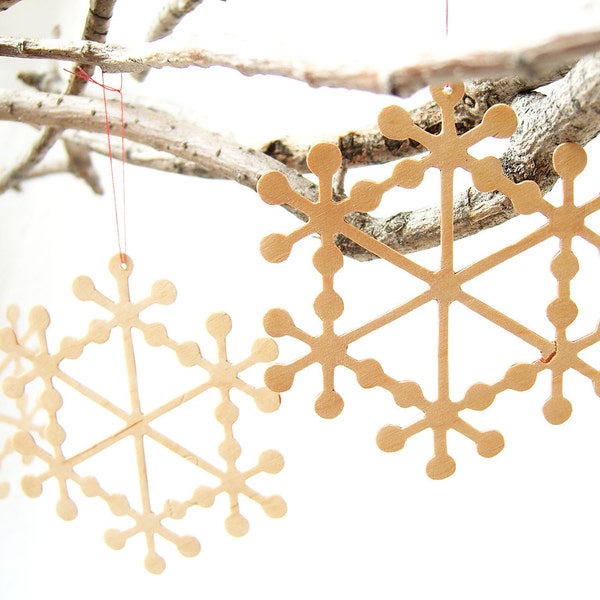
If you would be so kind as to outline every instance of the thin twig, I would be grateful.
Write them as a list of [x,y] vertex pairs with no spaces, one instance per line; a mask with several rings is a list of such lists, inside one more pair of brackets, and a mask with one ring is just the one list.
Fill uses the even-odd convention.
[[201,4],[204,0],[168,0],[159,13],[148,34],[147,39],[149,42],[164,38],[171,34],[184,17],[190,13]]
[[[59,138],[62,130],[52,127],[48,127],[43,129],[38,138],[32,145],[27,155],[0,176],[0,193],[17,184],[35,166],[40,163]],[[116,0],[91,0],[87,15],[82,38],[90,43],[101,43],[105,41]],[[73,76],[69,79],[64,94],[78,95],[85,86],[85,81]],[[79,65],[86,71],[93,72],[94,66],[87,62],[82,61]],[[85,157],[79,156],[70,157],[74,164],[82,164],[87,161]],[[82,171],[87,177],[91,177],[89,182],[93,190],[97,186],[88,169]],[[69,154],[69,148],[66,149]]]
[[[171,34],[186,15],[190,13],[201,4],[204,0],[168,0],[168,2],[163,6],[150,29],[146,39],[150,42],[165,38]],[[147,69],[133,75],[139,81],[143,81],[148,73]]]
[[0,12],[4,11],[8,9],[16,4],[22,0],[0,0]]

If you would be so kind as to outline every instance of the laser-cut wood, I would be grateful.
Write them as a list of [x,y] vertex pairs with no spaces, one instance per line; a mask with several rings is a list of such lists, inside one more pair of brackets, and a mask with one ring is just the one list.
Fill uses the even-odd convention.
[[[266,388],[256,388],[241,379],[241,373],[254,365],[274,360],[278,353],[276,342],[268,338],[256,340],[249,356],[237,364],[229,362],[227,354],[227,337],[232,327],[231,318],[225,313],[214,314],[207,320],[207,331],[215,339],[219,359],[214,363],[205,358],[195,342],[177,343],[168,336],[166,328],[160,323],[146,323],[139,317],[142,311],[155,304],[169,305],[175,301],[176,289],[169,281],[156,281],[149,297],[135,303],[130,300],[129,281],[134,263],[126,256],[126,269],[122,269],[120,256],[114,256],[108,267],[117,284],[118,296],[114,301],[98,290],[88,276],[75,279],[72,289],[79,300],[93,302],[110,313],[110,319],[91,321],[87,334],[80,338],[64,337],[57,352],[48,348],[46,333],[50,325],[49,313],[42,307],[36,307],[29,313],[29,326],[40,342],[37,351],[26,347],[11,328],[0,329],[0,349],[12,360],[28,366],[4,379],[3,390],[9,398],[20,398],[34,380],[43,384],[40,401],[48,415],[48,424],[44,432],[45,444],[39,444],[27,429],[20,431],[11,439],[15,449],[25,457],[41,459],[47,470],[23,477],[22,486],[27,496],[38,497],[46,480],[54,479],[58,483],[59,497],[56,507],[58,515],[65,520],[75,519],[78,510],[69,493],[69,486],[78,485],[86,496],[101,498],[115,515],[132,518],[134,525],[124,530],[111,529],[106,532],[105,541],[111,548],[121,549],[129,538],[141,533],[145,537],[148,550],[145,561],[146,569],[155,574],[165,569],[165,560],[156,552],[155,537],[161,537],[174,544],[183,556],[194,556],[200,552],[200,544],[194,536],[176,534],[163,521],[168,518],[181,519],[192,506],[209,507],[219,494],[229,496],[230,512],[225,524],[227,531],[234,536],[243,536],[250,526],[240,511],[239,497],[243,495],[260,505],[268,516],[276,518],[286,514],[286,502],[279,496],[264,496],[249,486],[248,480],[259,473],[278,473],[283,467],[283,457],[275,450],[263,451],[254,467],[241,471],[236,463],[242,451],[232,429],[240,410],[229,395],[234,389],[252,398],[260,411],[271,412],[279,407],[279,396]],[[133,330],[141,331],[147,344],[172,350],[184,367],[200,369],[201,383],[185,393],[169,399],[153,410],[145,413],[141,407]],[[214,414],[223,429],[223,440],[218,449],[226,468],[216,465],[153,428],[152,422],[214,388],[220,392],[221,400]],[[122,334],[129,393],[129,409],[125,410],[69,374],[68,362],[78,359],[89,344],[104,344],[117,328]],[[191,497],[180,501],[168,499],[161,511],[152,506],[147,468],[146,437],[220,481],[216,486],[199,485]],[[59,422],[63,400],[58,381],[77,392],[82,398],[100,407],[122,421],[122,428],[71,457],[62,450],[67,434]],[[106,491],[94,476],[80,474],[77,469],[89,459],[128,437],[133,439],[141,499],[141,510],[134,509],[125,495]]]
[[[37,437],[42,435],[43,429],[42,410],[36,398],[31,398],[24,392],[20,395],[11,397],[0,397],[0,424],[7,426],[13,432],[17,430],[29,432]],[[24,369],[23,361],[18,357],[8,355],[0,361],[0,376],[20,374]],[[5,459],[12,455],[15,451],[12,442],[12,436],[7,436],[2,441],[3,445],[0,449],[0,470]],[[19,310],[16,305],[10,305],[6,312],[6,317],[14,332],[18,331]],[[0,498],[4,498],[9,494],[11,481],[0,481]],[[33,333],[30,328],[21,335],[15,333],[21,344],[28,344]],[[22,461],[26,464],[32,462],[24,457]]]
[[[432,95],[442,112],[442,130],[435,136],[414,125],[408,112],[396,105],[383,110],[378,121],[383,135],[394,140],[414,139],[430,152],[417,159],[403,159],[394,166],[391,176],[382,182],[358,181],[345,201],[333,202],[331,191],[332,176],[340,165],[339,150],[332,144],[319,144],[309,152],[309,169],[318,176],[320,189],[319,201],[313,204],[293,191],[284,176],[275,172],[265,174],[259,183],[258,192],[267,204],[288,204],[307,215],[309,221],[289,235],[271,234],[262,241],[261,252],[271,262],[284,261],[296,242],[315,232],[322,241],[312,260],[322,279],[322,289],[313,306],[322,324],[321,334],[313,336],[297,327],[288,311],[274,308],[264,316],[265,330],[274,337],[290,336],[307,344],[311,350],[290,364],[269,366],[265,374],[266,384],[279,393],[290,389],[297,373],[314,363],[322,365],[322,391],[314,406],[318,414],[329,419],[340,414],[344,401],[335,388],[334,370],[341,365],[355,372],[358,383],[365,388],[378,386],[388,390],[400,408],[416,407],[424,413],[422,419],[405,428],[394,425],[383,427],[376,438],[380,448],[387,452],[399,451],[410,437],[428,428],[434,433],[434,456],[427,465],[427,475],[436,480],[452,475],[456,466],[447,449],[447,431],[454,430],[474,441],[480,456],[493,457],[504,448],[504,437],[497,431],[480,432],[460,416],[464,409],[483,411],[506,389],[529,390],[542,370],[552,370],[552,394],[543,411],[551,423],[563,422],[570,414],[570,404],[562,395],[562,375],[571,367],[592,380],[600,393],[600,373],[578,357],[577,353],[600,339],[600,328],[576,342],[569,342],[565,331],[578,312],[569,295],[569,282],[577,270],[577,261],[571,249],[572,236],[579,235],[600,250],[600,237],[584,225],[584,218],[600,207],[599,197],[580,208],[573,205],[573,181],[585,164],[585,151],[572,143],[557,148],[554,166],[566,185],[564,206],[556,208],[543,199],[537,185],[529,180],[516,184],[505,176],[498,158],[474,158],[467,149],[487,137],[509,138],[517,126],[515,114],[509,106],[497,105],[489,109],[480,125],[459,137],[454,122],[454,107],[463,97],[464,85],[453,84],[447,88],[432,88]],[[556,340],[548,340],[462,289],[464,283],[553,236],[560,238],[562,248],[552,264],[552,272],[558,282],[559,296],[548,308],[548,318],[556,329]],[[378,206],[384,194],[396,186],[416,188],[429,167],[440,170],[440,233],[441,257],[439,269],[429,270],[350,225],[344,217],[353,211],[370,211]],[[509,197],[519,213],[540,212],[548,218],[548,224],[516,243],[456,272],[454,265],[453,204],[453,172],[460,167],[471,174],[475,186],[482,192],[497,190]],[[334,288],[334,276],[343,266],[343,257],[334,244],[338,233],[427,284],[428,289],[393,310],[345,334],[336,334],[334,324],[344,311],[343,301]],[[449,307],[455,301],[538,350],[543,360],[511,366],[497,384],[474,383],[459,402],[451,399],[449,382]],[[387,375],[375,359],[356,360],[347,352],[351,343],[399,319],[432,300],[437,304],[438,324],[437,399],[427,400],[417,382],[399,381]]]

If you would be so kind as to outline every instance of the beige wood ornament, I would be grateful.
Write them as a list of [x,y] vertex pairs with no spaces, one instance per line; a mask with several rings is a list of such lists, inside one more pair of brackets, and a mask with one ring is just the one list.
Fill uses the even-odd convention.
[[[22,399],[32,383],[37,382],[42,388],[39,399],[49,419],[41,443],[26,420],[23,429],[12,437],[13,447],[27,459],[38,458],[45,470],[23,477],[22,486],[27,496],[40,497],[44,483],[54,479],[58,485],[59,496],[56,508],[58,515],[65,520],[75,519],[78,511],[69,491],[78,486],[86,496],[103,499],[114,515],[126,517],[131,525],[122,530],[110,529],[105,533],[105,542],[113,549],[122,549],[128,539],[139,534],[145,538],[147,549],[145,565],[151,573],[161,573],[166,563],[156,550],[156,538],[161,538],[175,545],[183,556],[196,556],[200,550],[200,543],[194,536],[177,534],[164,521],[168,519],[182,519],[192,507],[211,507],[218,495],[228,496],[230,511],[224,526],[232,536],[244,536],[250,524],[240,511],[239,499],[242,495],[261,506],[268,516],[278,518],[286,514],[286,502],[279,496],[264,496],[250,486],[249,479],[260,473],[278,473],[283,467],[283,457],[275,449],[263,452],[254,466],[242,471],[237,462],[243,451],[232,430],[241,410],[230,396],[233,389],[251,399],[262,412],[276,411],[280,403],[278,394],[266,388],[257,388],[244,381],[241,374],[254,365],[274,360],[278,353],[276,342],[268,338],[256,340],[247,358],[236,364],[230,363],[227,353],[227,337],[232,327],[231,318],[225,313],[212,314],[205,326],[216,344],[218,360],[214,363],[203,356],[198,345],[190,341],[179,343],[170,338],[163,324],[143,322],[139,313],[153,305],[168,305],[176,300],[176,288],[167,280],[155,282],[148,298],[133,303],[130,298],[129,281],[133,271],[133,262],[126,256],[126,268],[122,268],[120,257],[116,255],[110,262],[109,269],[117,284],[117,300],[112,300],[97,289],[90,278],[82,276],[74,280],[73,291],[79,300],[93,302],[108,313],[109,318],[91,321],[87,334],[79,338],[65,337],[55,351],[49,349],[46,333],[50,325],[50,317],[43,307],[34,307],[29,314],[29,332],[37,341],[37,347],[32,348],[15,333],[15,324],[0,331],[0,349],[20,368],[4,379],[3,389],[8,398]],[[188,403],[203,401],[203,394],[212,389],[218,390],[221,399],[215,410],[215,417],[222,429],[222,441],[217,448],[223,464],[214,464],[172,438],[160,433],[153,425],[154,421]],[[148,345],[172,351],[182,365],[197,372],[199,382],[186,392],[165,399],[158,407],[148,411],[143,411],[139,383],[142,376],[136,366],[136,344],[132,333],[139,330]],[[115,399],[107,398],[70,374],[70,368],[90,345],[104,345],[114,331],[121,332],[129,393],[127,410]],[[146,444],[150,440],[196,467],[200,483],[207,480],[200,475],[209,474],[216,485],[198,485],[192,495],[181,500],[169,499],[161,509],[153,506]],[[77,393],[82,401],[92,403],[118,419],[122,424],[112,434],[75,454],[69,454],[64,447],[69,433],[60,424],[64,385]],[[134,509],[125,495],[105,489],[97,478],[86,471],[86,461],[109,449],[126,438],[132,440],[142,508]],[[198,422],[198,436],[202,435],[203,423]]]
[[[40,406],[37,398],[30,398],[25,392],[17,397],[0,396],[0,422],[11,434],[4,437],[0,451],[0,470],[5,460],[15,453],[12,442],[12,434],[16,431],[27,431],[38,438],[43,435],[43,411]],[[23,372],[26,367],[19,356],[7,355],[0,360],[0,378],[9,375],[15,376]],[[33,331],[31,328],[19,336],[16,332],[18,327],[19,311],[18,306],[10,305],[6,312],[6,316],[20,344],[26,344],[32,336]],[[0,480],[0,499],[8,496],[10,489],[10,482]],[[30,463],[32,461],[22,456],[24,464]]]
[[[337,417],[345,403],[335,387],[334,369],[342,366],[352,371],[363,388],[381,387],[389,391],[400,408],[418,408],[423,418],[406,427],[389,424],[377,434],[377,445],[386,452],[400,451],[409,438],[429,428],[433,433],[434,456],[427,465],[427,474],[435,480],[450,476],[455,470],[455,462],[448,452],[447,435],[451,429],[473,441],[481,457],[493,457],[504,448],[504,437],[497,431],[479,431],[461,414],[467,409],[479,411],[487,409],[501,392],[509,389],[523,391],[532,387],[542,370],[552,371],[552,390],[543,412],[550,423],[562,423],[571,413],[571,404],[564,396],[562,384],[565,371],[573,369],[591,380],[600,395],[600,372],[581,359],[577,353],[600,340],[600,327],[577,341],[568,340],[567,329],[577,315],[577,306],[571,298],[569,284],[579,268],[571,243],[576,235],[600,250],[600,237],[585,225],[584,218],[600,208],[600,196],[581,206],[574,206],[573,181],[586,165],[585,150],[571,143],[557,147],[553,163],[564,184],[564,203],[557,207],[544,200],[537,185],[529,180],[516,184],[504,175],[500,161],[495,157],[475,158],[468,149],[486,137],[507,138],[514,132],[517,124],[513,110],[505,105],[493,105],[477,128],[458,136],[454,120],[454,108],[464,95],[463,84],[432,88],[432,95],[442,112],[442,130],[435,136],[414,125],[408,112],[395,105],[382,110],[378,121],[383,135],[393,140],[413,139],[429,151],[420,158],[399,160],[393,168],[390,177],[380,182],[361,181],[354,185],[347,198],[336,203],[332,196],[332,180],[342,161],[337,145],[319,143],[308,155],[308,166],[319,179],[320,199],[314,204],[293,191],[283,175],[273,171],[262,176],[257,190],[264,201],[273,205],[287,204],[307,215],[307,222],[290,234],[271,234],[262,241],[261,252],[269,262],[284,262],[297,242],[316,233],[321,241],[312,261],[322,280],[322,290],[314,301],[314,310],[323,327],[315,336],[299,328],[289,313],[277,307],[264,316],[264,326],[269,336],[294,338],[308,345],[308,351],[290,363],[267,368],[264,380],[273,391],[284,392],[291,388],[296,374],[315,363],[322,367],[322,390],[315,404],[316,413],[326,418]],[[427,269],[352,226],[345,218],[350,212],[375,210],[385,193],[395,187],[418,188],[427,169],[434,168],[440,171],[440,234],[441,256],[438,270]],[[558,284],[558,297],[548,306],[547,315],[556,332],[554,339],[547,339],[462,288],[465,283],[552,237],[560,239],[560,250],[550,268]],[[497,190],[506,195],[520,214],[542,213],[548,223],[523,239],[460,270],[455,270],[453,221],[454,215],[453,187],[455,170],[460,168],[470,173],[475,187],[483,192]],[[456,302],[538,350],[541,358],[535,362],[515,364],[494,384],[475,382],[461,399],[451,399],[449,364],[450,340],[450,306]],[[339,234],[426,284],[428,289],[390,311],[346,333],[338,333],[334,326],[344,310],[344,304],[334,285],[335,276],[344,266],[343,256],[335,243]],[[349,351],[350,345],[432,301],[437,304],[437,397],[427,400],[418,382],[393,379],[375,359],[355,359]],[[402,361],[401,351],[396,347],[390,350]]]

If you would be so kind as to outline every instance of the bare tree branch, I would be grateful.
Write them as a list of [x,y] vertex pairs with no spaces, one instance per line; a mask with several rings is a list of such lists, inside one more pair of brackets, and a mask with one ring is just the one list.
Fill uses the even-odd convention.
[[[506,174],[516,182],[531,178],[545,193],[553,186],[557,177],[552,168],[552,152],[558,144],[567,141],[585,144],[598,134],[600,125],[600,54],[584,58],[561,80],[547,96],[534,92],[519,95],[513,103],[520,125],[502,159]],[[232,180],[254,189],[260,177],[268,170],[281,170],[297,192],[314,201],[318,198],[316,186],[296,172],[262,153],[241,146],[217,134],[161,110],[129,105],[126,132],[127,138],[184,160],[187,169],[193,163],[200,177],[209,172],[213,177]],[[36,92],[1,92],[0,97],[0,118],[37,124],[99,132],[104,128],[103,108],[99,100],[91,98],[64,97]],[[379,219],[363,213],[351,215],[350,220],[354,225],[400,252],[407,253],[435,246],[439,241],[439,208],[433,205],[428,208]],[[515,216],[510,201],[498,192],[482,193],[472,187],[455,196],[455,236],[461,238],[503,222]],[[340,246],[346,254],[360,260],[367,260],[374,257],[347,240],[340,240]],[[117,103],[110,103],[110,111],[116,117]],[[540,122],[554,123],[553,127],[540,127]]]
[[159,13],[147,36],[149,42],[164,38],[171,34],[182,19],[201,4],[204,0],[168,0]]
[[[511,77],[493,81],[481,80],[466,84],[463,101],[457,105],[455,112],[456,126],[460,135],[480,123],[486,111],[495,104],[502,103],[510,104],[518,94],[536,89],[562,78],[571,69],[570,64],[541,74],[536,78]],[[418,154],[425,150],[414,140],[396,141],[385,138],[375,124],[370,129],[350,132],[328,141],[338,144],[347,168],[385,163]],[[260,150],[302,173],[308,172],[306,157],[311,146],[324,139],[316,140],[310,144],[299,144],[289,139],[276,139],[265,144]],[[441,113],[439,107],[432,101],[411,111],[411,118],[418,126],[432,134],[438,133],[441,128]]]
[[241,55],[236,51],[216,51],[197,47],[177,46],[170,42],[158,41],[132,48],[91,42],[69,42],[55,39],[41,40],[0,37],[0,56],[64,60],[96,65],[108,72],[140,72],[147,68],[180,67],[196,66],[200,67],[221,66],[235,69],[246,75],[265,74],[278,75],[302,81],[314,87],[325,86],[361,90],[379,93],[407,96],[429,84],[437,84],[449,81],[518,76],[533,78],[600,49],[600,28],[586,25],[577,30],[553,35],[521,47],[500,48],[484,52],[453,53],[445,51],[433,56],[424,56],[393,68],[383,68],[379,65],[341,64],[326,66],[301,59],[279,58],[254,54]]
[[0,12],[4,11],[21,1],[22,0],[0,0]]
[[[209,179],[213,179],[213,172],[202,167],[192,161],[181,158],[165,151],[160,151],[143,144],[126,141],[125,146],[125,155],[127,163],[164,172]],[[108,150],[105,136],[87,132],[63,131],[63,139],[73,145],[101,155],[108,156]],[[120,160],[121,158],[120,146],[113,148],[113,156]]]
[[[60,136],[60,130],[52,127],[48,127],[43,130],[32,146],[28,154],[15,165],[0,176],[0,193],[16,184],[35,166],[44,158]],[[88,43],[101,43],[105,41],[116,0],[91,0],[83,32],[83,39],[94,41]],[[64,93],[76,95],[81,92],[85,86],[85,81],[73,76],[69,80]],[[98,182],[90,173],[91,163],[86,168],[81,170],[81,175],[88,178],[92,189],[97,188]],[[74,156],[70,158],[74,164],[82,165],[89,161],[89,157]],[[94,67],[87,62],[83,61],[78,65],[87,72],[92,73]]]
[[[146,39],[150,42],[165,38],[171,34],[184,17],[190,13],[201,4],[205,0],[168,0],[159,13],[155,21],[150,29]],[[146,69],[133,75],[137,80],[143,81],[148,72]]]

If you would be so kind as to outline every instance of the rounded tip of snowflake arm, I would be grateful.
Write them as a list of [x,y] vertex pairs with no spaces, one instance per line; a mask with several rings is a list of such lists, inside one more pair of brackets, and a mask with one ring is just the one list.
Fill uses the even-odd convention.
[[82,301],[87,301],[91,299],[96,289],[94,284],[90,277],[82,275],[77,277],[73,282],[72,286],[72,290],[76,298]]
[[268,388],[275,392],[283,392],[287,391],[292,387],[296,371],[295,369],[285,365],[273,365],[266,369],[264,376],[264,381]]
[[225,528],[229,534],[235,537],[242,537],[248,533],[249,529],[249,522],[243,515],[237,512],[228,516],[225,522]]
[[417,127],[414,123],[409,113],[404,109],[398,106],[395,105],[384,108],[379,114],[378,119],[378,125],[381,132],[385,137],[396,140],[402,140],[410,137],[410,133],[415,131]]
[[16,451],[24,456],[32,456],[36,450],[37,446],[33,437],[28,431],[18,431],[13,435],[12,440],[12,446]]
[[209,316],[206,322],[206,327],[207,331],[213,338],[218,339],[226,337],[232,331],[232,321],[230,316],[226,313],[222,312],[218,312]]
[[376,443],[380,450],[390,453],[399,451],[404,447],[407,437],[406,433],[401,427],[393,425],[389,425],[380,429],[376,437]]
[[426,467],[426,473],[431,479],[438,480],[444,479],[451,476],[456,471],[456,463],[452,457],[447,454],[442,454],[433,457],[428,463]]
[[21,487],[26,496],[32,498],[36,498],[41,496],[43,490],[42,485],[38,477],[31,475],[27,475],[22,478],[21,483]]
[[5,394],[10,398],[16,399],[22,397],[25,389],[25,385],[21,378],[16,376],[7,376],[4,380],[2,384],[2,389]]
[[278,347],[275,341],[270,338],[261,338],[253,342],[251,354],[255,361],[265,363],[271,362],[277,358],[279,353]]
[[184,536],[178,539],[176,544],[177,548],[181,555],[190,558],[198,555],[201,550],[201,546],[199,541],[195,537],[191,536]]
[[295,325],[291,316],[285,309],[270,309],[265,315],[263,319],[263,325],[267,334],[273,337],[280,337],[288,335],[294,331]]
[[481,434],[480,439],[476,442],[477,451],[479,455],[486,458],[490,458],[496,455],[503,450],[505,444],[503,436],[497,431],[489,431]]
[[572,405],[567,399],[562,396],[557,396],[549,399],[543,406],[543,412],[544,416],[548,422],[554,425],[562,424],[570,418],[572,411]]
[[280,395],[266,387],[264,387],[256,390],[253,395],[256,405],[261,412],[269,413],[278,410],[281,405],[281,400]]
[[33,327],[41,331],[45,331],[49,326],[51,321],[50,316],[47,310],[42,306],[35,306],[30,310],[29,317],[29,321],[32,326]]
[[271,205],[279,205],[288,202],[293,193],[290,185],[284,174],[278,171],[270,171],[262,176],[258,182],[257,187],[257,192],[263,201]]
[[273,495],[265,499],[261,504],[265,514],[271,518],[281,518],[286,515],[287,511],[287,505],[285,501],[281,496],[277,495]]
[[491,107],[485,114],[480,126],[485,127],[489,136],[496,138],[506,138],[511,136],[516,130],[518,123],[517,117],[515,111],[505,104],[498,104]]
[[172,304],[176,300],[177,292],[173,283],[167,280],[161,280],[154,283],[151,290],[151,297],[157,304],[166,305]]
[[60,518],[66,521],[70,521],[75,519],[78,514],[78,510],[74,502],[69,498],[64,496],[60,498],[57,502],[56,507],[56,512]]
[[165,560],[153,550],[150,550],[147,554],[144,563],[145,568],[152,574],[160,574],[165,570],[166,566]]
[[331,143],[320,143],[312,147],[307,156],[307,164],[312,173],[319,178],[328,178],[332,177],[342,164],[342,155],[338,146]]
[[127,533],[116,529],[110,529],[105,532],[104,537],[105,542],[111,549],[115,550],[119,550],[124,548],[127,538]]
[[280,452],[273,450],[269,450],[262,452],[259,458],[258,465],[261,471],[271,474],[278,474],[284,467],[284,459]]
[[553,163],[554,169],[561,178],[566,179],[574,179],[584,170],[587,163],[587,156],[586,151],[576,143],[568,142],[560,145],[554,150],[553,157]]
[[321,417],[325,419],[331,419],[337,417],[342,411],[344,407],[344,402],[340,394],[333,390],[324,390],[319,396],[315,402],[315,412]]
[[267,236],[261,240],[260,247],[261,254],[268,262],[275,263],[279,263],[284,261],[289,257],[293,244],[287,236],[283,234],[275,233]]

